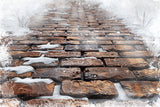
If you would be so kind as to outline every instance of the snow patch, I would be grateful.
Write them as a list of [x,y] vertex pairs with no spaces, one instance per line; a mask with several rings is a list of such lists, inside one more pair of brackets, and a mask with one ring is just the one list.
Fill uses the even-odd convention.
[[29,72],[34,72],[35,71],[33,67],[31,66],[18,66],[14,67],[10,67],[0,68],[0,70],[8,71],[12,72],[16,72],[18,74],[23,74]]
[[59,47],[61,45],[57,44],[52,45],[49,43],[46,45],[39,45],[38,47],[42,49],[50,49]]
[[28,57],[21,59],[28,62],[23,63],[25,64],[23,65],[27,65],[35,63],[39,63],[50,64],[55,62],[59,60],[56,58],[50,58],[42,56],[41,57],[35,58]]
[[54,81],[50,79],[34,79],[28,78],[22,79],[17,77],[12,79],[12,80],[16,82],[14,83],[21,83],[28,84],[38,82],[44,82],[48,84],[50,84]]

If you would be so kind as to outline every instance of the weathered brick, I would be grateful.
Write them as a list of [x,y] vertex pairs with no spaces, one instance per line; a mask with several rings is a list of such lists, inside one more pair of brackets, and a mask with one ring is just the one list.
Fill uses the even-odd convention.
[[0,106],[3,107],[20,107],[21,103],[21,101],[20,100],[15,98],[10,98],[12,99],[0,99]]
[[63,59],[61,62],[61,66],[84,66],[82,67],[89,66],[103,66],[103,64],[101,60],[94,58],[71,58],[69,59]]
[[70,81],[71,80],[66,80],[62,82],[62,85],[60,90],[60,94],[65,95],[73,96],[74,97],[80,97],[97,98],[113,98],[117,96],[118,94],[118,93],[113,83],[109,81],[93,81],[87,82],[79,80],[80,81],[76,80]]
[[133,46],[129,45],[103,45],[101,46],[104,50],[109,51],[131,51],[135,50]]
[[146,57],[144,58],[148,57],[152,57],[151,53],[150,53],[147,51],[133,51],[131,52],[122,52],[118,53],[121,55],[119,56],[126,57],[130,57],[137,58],[140,57],[138,58]]
[[66,44],[66,40],[54,40],[49,43],[53,44]]
[[60,46],[56,45],[58,46],[53,48],[47,47],[49,48],[46,47],[44,48],[37,45],[36,46],[32,46],[31,49],[34,50],[46,51],[47,50],[63,50],[65,48],[63,46],[59,45]]
[[61,51],[57,52],[59,51],[53,52],[55,51],[49,51],[48,54],[47,52],[45,56],[47,57],[60,58],[64,58],[77,57],[81,57],[81,53],[79,52],[69,52]]
[[81,79],[79,78],[81,78],[81,72],[80,68],[43,68],[39,69],[36,69],[36,72],[33,76],[33,78],[49,78],[54,80],[60,82],[64,80]]
[[94,41],[88,40],[90,41],[82,41],[82,44],[95,44],[93,45],[98,44],[96,45],[103,44],[112,44],[112,42],[110,41]]
[[128,68],[112,67],[89,67],[91,68],[86,68],[84,72],[85,78],[87,80],[106,80],[117,81],[126,80],[130,80],[135,79],[135,77],[133,73],[134,72],[131,72]]
[[27,83],[23,84],[25,83],[16,83],[13,81],[8,81],[4,83],[0,86],[2,87],[0,90],[1,94],[2,92],[2,97],[16,97],[18,96],[20,98],[25,99],[37,97],[42,96],[52,96],[55,85],[55,83],[53,82],[49,84],[48,84],[44,82]]
[[34,99],[26,101],[25,106],[26,107],[33,107],[31,106],[36,107],[75,107],[88,106],[89,105],[89,101],[87,100],[72,99]]
[[124,44],[129,45],[143,45],[144,43],[140,41],[135,40],[133,41],[113,41],[114,44],[121,44],[121,45],[123,44],[126,45]]
[[47,37],[39,37],[36,39],[41,40],[64,40],[65,38],[64,37],[60,37],[48,36],[49,37],[45,36]]
[[99,49],[97,45],[66,45],[65,48],[66,51],[99,51]]
[[42,55],[42,53],[38,52],[29,52],[17,51],[8,52],[10,53],[10,54],[13,58],[17,58],[30,57],[38,57]]
[[105,58],[105,62],[107,66],[123,67],[127,67],[140,68],[147,68],[150,66],[148,64],[144,59],[140,58],[119,58],[109,59],[110,58],[106,59]]
[[119,57],[119,56],[117,52],[85,52],[84,55],[86,57],[91,57],[104,58],[108,58]]
[[9,51],[27,51],[29,48],[29,46],[25,45],[10,45],[9,47]]
[[30,40],[23,40],[25,41],[20,41],[15,44],[20,45],[36,45],[47,44],[49,42],[47,41],[42,41]]
[[135,70],[133,71],[136,76],[139,80],[159,80],[160,76],[160,70],[158,69],[145,69],[143,70]]
[[144,98],[153,97],[159,93],[157,89],[158,87],[158,81],[157,84],[155,82],[147,81],[123,81],[119,83],[122,85],[122,86],[127,95],[127,96],[137,98]]

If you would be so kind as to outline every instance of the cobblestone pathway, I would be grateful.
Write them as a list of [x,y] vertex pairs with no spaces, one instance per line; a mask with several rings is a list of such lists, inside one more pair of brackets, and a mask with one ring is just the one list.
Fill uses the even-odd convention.
[[[57,95],[55,99],[44,99],[46,98],[37,99],[41,96],[52,96],[56,84],[61,85],[59,94],[79,98],[86,97],[90,99],[109,99],[116,98],[121,94],[116,85],[117,84],[122,87],[128,98],[152,98],[159,94],[157,90],[159,77],[157,69],[149,69],[150,63],[153,59],[153,56],[146,49],[143,42],[140,37],[136,37],[121,22],[121,20],[117,20],[111,19],[110,14],[98,7],[98,5],[93,5],[90,7],[85,4],[81,5],[76,2],[71,2],[72,6],[64,10],[56,9],[58,10],[50,10],[46,15],[42,17],[40,22],[33,18],[33,23],[30,24],[30,28],[35,32],[22,37],[9,37],[13,44],[9,46],[9,52],[12,56],[13,60],[10,67],[14,67],[17,66],[17,69],[10,68],[1,70],[0,75],[1,75],[0,96],[1,96],[0,103],[10,107],[18,107],[22,102],[24,107],[31,107],[31,105],[38,107],[44,106],[53,107],[57,106],[61,107],[65,105],[77,107],[88,104],[89,100],[73,99],[72,100],[66,99],[59,99]],[[22,83],[17,81],[24,81],[19,78],[27,78],[40,79],[35,82]],[[42,79],[51,79],[55,82],[44,83]],[[23,73],[15,72],[20,69]],[[10,80],[15,77],[20,77],[13,80]],[[32,81],[27,79],[25,81]]]

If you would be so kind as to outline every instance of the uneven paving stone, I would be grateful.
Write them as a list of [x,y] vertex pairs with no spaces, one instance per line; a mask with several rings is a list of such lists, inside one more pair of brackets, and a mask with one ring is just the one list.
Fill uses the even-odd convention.
[[89,101],[87,100],[83,100],[73,99],[69,100],[65,99],[35,99],[31,100],[28,100],[25,105],[25,107],[81,107],[89,105]]
[[114,44],[121,44],[121,45],[123,44],[126,45],[124,44],[129,45],[143,45],[144,43],[143,42],[134,40],[135,41],[113,41]]
[[22,83],[16,83],[13,81],[7,81],[9,82],[4,82],[0,87],[1,87],[0,91],[2,95],[2,97],[17,97],[17,96],[22,99],[26,99],[31,98],[42,96],[52,96],[54,90],[55,84],[53,81],[51,84],[48,84],[43,82],[27,83],[29,84],[24,83],[26,84]]
[[81,57],[81,53],[79,52],[70,52],[60,51],[61,52],[56,51],[58,52],[50,51],[48,53],[47,52],[45,56],[47,57],[58,58],[64,58],[77,57]]
[[105,58],[105,62],[107,66],[118,67],[125,67],[140,68],[148,68],[149,66],[149,65],[144,59],[140,58],[117,58],[111,59],[107,58],[106,60]]
[[13,52],[9,52],[12,57],[16,59],[17,58],[31,57],[39,57],[43,54],[39,52],[34,52],[30,51],[26,52],[20,51],[11,51]]
[[50,47],[46,48],[42,48],[39,46],[33,46],[32,45],[31,50],[38,50],[42,51],[53,50],[63,50],[64,48],[65,47],[60,45],[54,48],[48,48]]
[[121,55],[119,56],[126,57],[133,57],[137,58],[137,57],[141,58],[146,57],[144,58],[148,57],[152,57],[151,53],[150,53],[147,51],[134,51],[132,52],[122,52],[118,53]]
[[86,80],[108,80],[115,81],[128,80],[132,80],[136,78],[133,73],[134,72],[131,72],[128,68],[112,67],[89,67],[91,68],[86,68],[84,71],[84,75]]
[[145,69],[143,70],[135,70],[133,71],[136,76],[139,80],[159,80],[160,76],[160,70],[158,69]]
[[10,48],[7,50],[12,51],[27,51],[29,48],[29,46],[25,45],[11,45],[7,48]]
[[61,82],[61,81],[65,80],[80,79],[81,79],[81,72],[80,68],[44,68],[42,69],[36,69],[36,72],[33,76],[33,78],[49,78],[54,80],[55,81]]
[[0,107],[20,107],[21,103],[22,102],[18,99],[14,98],[10,99],[0,99]]
[[47,41],[38,41],[32,40],[34,41],[28,40],[29,41],[26,40],[24,41],[20,41],[15,44],[20,45],[36,45],[47,44],[49,42]]
[[86,57],[91,57],[104,58],[114,58],[119,57],[118,53],[116,52],[85,52],[84,55]]
[[82,41],[82,44],[95,44],[93,45],[98,44],[96,45],[103,44],[112,44],[112,42],[110,41],[93,41],[90,40],[86,41]]
[[93,58],[89,58],[85,57],[87,58],[77,58],[63,59],[61,62],[61,66],[65,67],[68,66],[74,67],[78,66],[82,67],[89,66],[103,66],[103,64],[101,60],[99,59]]
[[32,76],[33,72],[29,72],[22,74],[17,74],[16,72],[12,72],[8,71],[0,70],[0,82],[3,82],[7,80],[11,79],[15,77],[25,78],[30,77]]
[[66,51],[99,51],[99,49],[97,45],[66,45],[65,48]]
[[101,46],[103,50],[110,51],[134,51],[135,49],[133,46],[129,45],[103,45]]
[[122,86],[127,95],[127,96],[135,98],[148,98],[153,97],[159,94],[158,89],[157,91],[158,86],[158,82],[146,81],[123,81],[119,83],[122,85]]
[[93,81],[87,82],[80,80],[79,81],[77,80],[69,81],[71,80],[66,80],[64,81],[63,81],[61,86],[60,93],[60,94],[65,95],[67,95],[75,97],[80,97],[97,98],[113,98],[117,96],[118,94],[118,93],[113,83],[109,81]]

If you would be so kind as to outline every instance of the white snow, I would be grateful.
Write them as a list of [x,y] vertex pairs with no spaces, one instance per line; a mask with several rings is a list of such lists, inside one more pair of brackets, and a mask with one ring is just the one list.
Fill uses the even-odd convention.
[[44,82],[48,84],[50,84],[54,81],[50,79],[34,79],[28,78],[22,79],[17,77],[12,79],[12,80],[16,82],[14,83],[21,83],[28,84],[38,82]]
[[57,44],[52,45],[49,43],[45,45],[39,45],[38,47],[42,49],[50,49],[59,47],[61,45]]
[[34,72],[35,71],[33,67],[31,66],[17,66],[15,67],[10,67],[0,68],[1,69],[5,71],[16,72],[18,74],[23,74],[29,72]]
[[35,63],[39,63],[50,64],[55,62],[59,60],[56,58],[50,58],[42,56],[41,57],[35,58],[28,57],[21,59],[28,62],[23,63],[25,64],[23,65],[27,65]]

